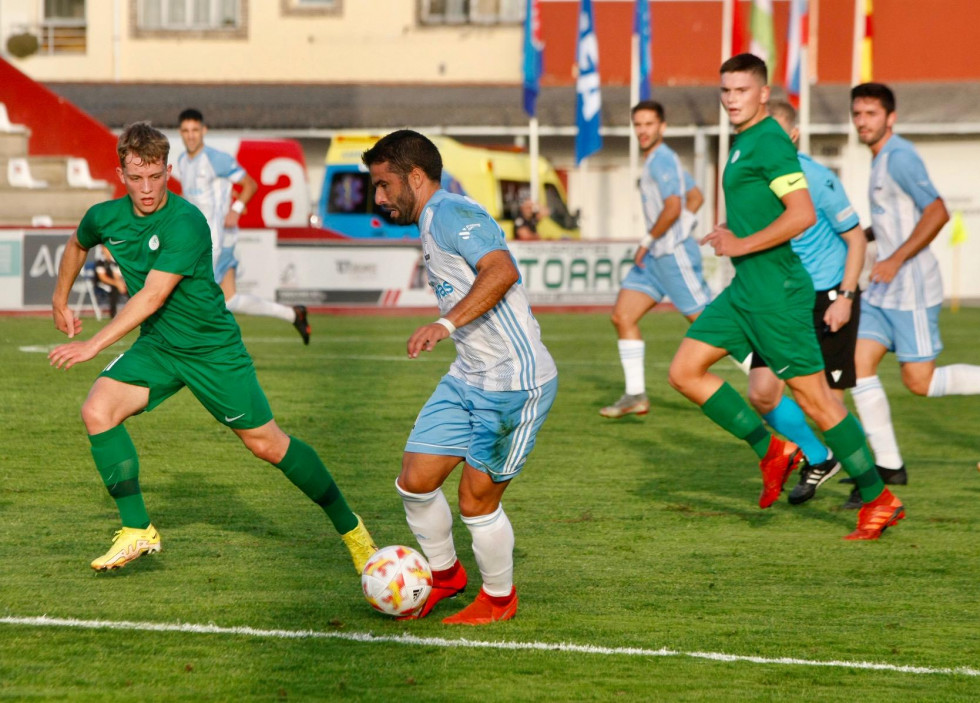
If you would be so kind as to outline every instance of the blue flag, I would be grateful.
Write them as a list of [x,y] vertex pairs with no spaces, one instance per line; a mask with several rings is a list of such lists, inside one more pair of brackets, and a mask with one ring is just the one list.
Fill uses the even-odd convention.
[[578,38],[576,54],[578,74],[576,86],[577,97],[576,108],[576,164],[602,148],[602,139],[600,134],[601,104],[598,43],[595,28],[591,0],[580,0]]
[[633,32],[638,38],[638,73],[639,99],[642,101],[651,99],[652,50],[652,27],[649,0],[636,0],[634,18],[634,25]]
[[536,103],[539,92],[540,77],[542,72],[543,52],[543,43],[541,39],[539,0],[527,0],[526,13],[524,29],[523,92],[524,110],[530,117],[534,117],[536,113]]

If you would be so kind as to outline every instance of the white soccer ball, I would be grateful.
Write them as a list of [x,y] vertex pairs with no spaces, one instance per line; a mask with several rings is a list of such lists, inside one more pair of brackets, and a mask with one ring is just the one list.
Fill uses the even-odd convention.
[[365,597],[372,607],[384,614],[395,616],[402,616],[411,614],[423,606],[431,591],[432,585],[432,574],[428,562],[419,552],[406,546],[394,545],[381,548],[368,560],[362,572],[361,581]]

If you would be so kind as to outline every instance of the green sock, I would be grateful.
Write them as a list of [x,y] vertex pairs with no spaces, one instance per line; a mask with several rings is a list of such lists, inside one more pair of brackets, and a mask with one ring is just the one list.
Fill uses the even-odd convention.
[[726,382],[700,407],[707,417],[734,436],[747,442],[761,459],[766,455],[771,437],[760,418],[744,400],[733,387]]
[[121,424],[100,434],[90,435],[91,452],[97,468],[110,495],[116,503],[124,527],[144,529],[150,525],[150,520],[146,510],[139,484],[139,463],[136,449],[125,427]]
[[295,437],[290,436],[290,441],[286,454],[277,466],[293,484],[300,488],[308,497],[322,507],[338,532],[343,535],[357,526],[357,518],[351,510],[331,475],[316,453],[311,447]]
[[846,472],[854,481],[860,492],[862,500],[865,504],[880,496],[885,487],[883,482],[877,471],[863,431],[858,420],[850,413],[834,427],[824,432],[824,441],[841,463]]

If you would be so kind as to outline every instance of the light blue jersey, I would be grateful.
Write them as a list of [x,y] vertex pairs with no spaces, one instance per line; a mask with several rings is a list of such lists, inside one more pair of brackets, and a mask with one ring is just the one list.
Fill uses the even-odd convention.
[[233,184],[240,182],[247,173],[231,155],[205,145],[194,158],[189,158],[186,152],[179,155],[176,164],[176,175],[181,184],[184,197],[200,209],[205,216],[211,229],[213,258],[215,266],[223,249],[233,248],[237,240],[237,230],[225,231],[224,221],[231,205]]
[[798,157],[807,182],[817,217],[815,224],[791,240],[791,245],[813,280],[814,290],[825,291],[837,287],[843,279],[848,246],[839,235],[859,225],[859,219],[848,199],[841,182],[831,170],[814,161],[810,156],[801,153]]
[[[537,389],[558,375],[554,361],[541,341],[540,328],[532,313],[522,281],[518,280],[495,306],[478,319],[456,330],[452,335],[458,354],[448,373],[470,385],[485,391],[511,391]],[[508,251],[501,228],[480,205],[466,197],[439,190],[430,199],[422,211],[419,221],[420,236],[429,285],[435,292],[440,312],[445,315],[470,291],[477,275],[476,264],[488,253],[499,250]]]
[[[888,258],[907,240],[921,217],[923,209],[940,197],[932,183],[921,159],[910,142],[897,135],[892,135],[873,159],[869,191],[873,228],[879,261]],[[865,302],[882,308],[904,310],[918,310],[941,304],[943,300],[942,283],[938,263],[928,246],[906,261],[890,283],[871,283],[864,297]]]
[[640,179],[640,193],[647,234],[651,229],[663,210],[665,199],[675,196],[680,197],[682,214],[665,233],[651,244],[650,253],[656,257],[672,254],[681,242],[688,237],[693,228],[693,217],[684,217],[687,191],[683,168],[676,153],[662,142],[647,156]]

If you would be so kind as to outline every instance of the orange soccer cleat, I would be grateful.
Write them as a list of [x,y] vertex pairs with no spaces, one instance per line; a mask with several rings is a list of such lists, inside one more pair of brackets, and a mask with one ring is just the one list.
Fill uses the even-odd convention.
[[491,596],[481,589],[474,602],[455,615],[444,618],[442,622],[446,624],[483,625],[498,621],[509,620],[516,614],[518,603],[516,588],[512,587],[511,592],[508,596],[498,597]]
[[777,500],[789,476],[803,461],[803,454],[794,443],[782,440],[772,436],[766,455],[760,462],[760,468],[763,479],[763,489],[759,499],[759,508],[768,508]]
[[875,500],[864,504],[859,513],[856,530],[843,538],[847,540],[877,540],[886,529],[905,517],[904,507],[897,497],[893,495],[889,489],[885,488],[882,493]]
[[458,558],[452,566],[447,569],[432,572],[432,586],[430,594],[421,608],[418,612],[397,618],[401,620],[419,619],[427,616],[437,602],[447,598],[452,598],[464,591],[467,584],[467,574]]

